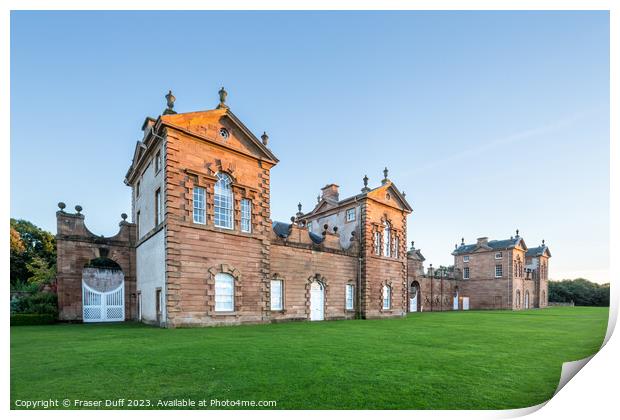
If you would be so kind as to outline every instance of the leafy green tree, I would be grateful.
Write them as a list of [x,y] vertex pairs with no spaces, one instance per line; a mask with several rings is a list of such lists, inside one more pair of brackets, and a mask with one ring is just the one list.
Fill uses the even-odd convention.
[[26,266],[31,275],[28,279],[28,282],[32,284],[42,285],[51,283],[55,277],[56,271],[56,266],[54,265],[50,266],[49,262],[38,256],[32,258],[31,262],[27,263]]
[[548,302],[573,302],[578,306],[609,306],[610,296],[610,292],[609,283],[605,284],[600,284],[594,283],[582,278],[571,280],[549,281],[548,286]]
[[52,268],[55,272],[56,256],[56,248],[54,235],[38,227],[29,221],[18,219],[10,219],[10,238],[11,242],[10,253],[10,281],[13,288],[25,285],[32,276],[33,281],[38,281],[48,278]]

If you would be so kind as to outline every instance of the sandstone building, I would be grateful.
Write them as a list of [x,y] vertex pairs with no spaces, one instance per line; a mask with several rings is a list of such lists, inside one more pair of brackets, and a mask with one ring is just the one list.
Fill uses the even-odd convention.
[[286,223],[270,220],[270,173],[279,160],[270,149],[266,132],[258,139],[226,106],[226,93],[222,87],[219,106],[212,110],[176,114],[172,92],[166,95],[168,106],[160,117],[146,119],[124,182],[132,189],[132,224],[123,215],[119,234],[108,239],[94,235],[85,227],[82,209],[76,206],[77,214],[65,212],[63,202],[57,214],[58,284],[60,319],[93,322],[133,319],[168,327],[309,320],[400,317],[411,311],[470,309],[517,309],[546,306],[549,249],[544,245],[530,250],[519,236],[503,241],[488,241],[485,237],[470,246],[463,243],[454,250],[454,269],[449,272],[424,270],[422,253],[413,247],[406,249],[407,216],[413,211],[401,190],[389,179],[387,167],[380,185],[369,188],[367,176],[359,194],[341,200],[337,184],[325,185],[314,209],[304,214],[301,210]]

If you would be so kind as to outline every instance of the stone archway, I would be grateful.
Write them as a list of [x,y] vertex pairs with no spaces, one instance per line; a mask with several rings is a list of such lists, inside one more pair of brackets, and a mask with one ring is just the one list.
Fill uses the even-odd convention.
[[77,213],[71,213],[65,212],[63,203],[59,203],[60,211],[56,211],[57,221],[56,245],[57,249],[57,271],[56,280],[58,300],[59,316],[60,320],[71,321],[83,320],[84,310],[84,279],[87,287],[94,282],[99,284],[95,279],[102,277],[89,271],[83,272],[87,268],[93,268],[104,269],[109,260],[119,267],[123,277],[123,293],[124,319],[136,319],[138,315],[136,308],[137,298],[136,294],[135,273],[136,262],[135,255],[136,233],[136,225],[126,221],[127,215],[122,215],[118,234],[111,237],[104,237],[93,234],[85,225],[81,206],[76,206]]
[[453,301],[453,305],[452,309],[454,310],[458,310],[459,308],[459,298],[460,294],[459,287],[457,286],[454,287]]
[[409,312],[421,312],[422,301],[421,290],[419,282],[414,280],[410,283],[409,292]]
[[119,264],[108,258],[104,257],[100,257],[90,261],[82,270],[82,318],[84,322],[117,322],[125,320],[125,295],[124,291],[125,287],[124,274]]
[[328,283],[326,279],[318,273],[308,278],[306,282],[306,313],[309,320],[314,321],[321,321],[326,319],[327,297]]

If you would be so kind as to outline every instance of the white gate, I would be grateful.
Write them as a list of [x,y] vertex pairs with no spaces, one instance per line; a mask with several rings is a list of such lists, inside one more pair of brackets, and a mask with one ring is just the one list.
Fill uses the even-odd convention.
[[415,297],[411,298],[410,299],[410,312],[417,312],[417,295],[416,293]]
[[125,321],[124,291],[124,282],[119,285],[116,289],[106,292],[99,292],[91,288],[84,281],[82,282],[83,300],[83,322],[106,322]]
[[462,300],[462,308],[465,312],[465,310],[469,310],[469,297],[463,297]]
[[316,281],[311,283],[310,304],[310,321],[319,321],[324,319],[324,288],[322,284]]
[[453,299],[453,310],[458,310],[459,308],[459,296],[458,292],[456,292]]
[[524,307],[525,309],[529,309],[529,291],[526,291],[525,296],[524,303]]

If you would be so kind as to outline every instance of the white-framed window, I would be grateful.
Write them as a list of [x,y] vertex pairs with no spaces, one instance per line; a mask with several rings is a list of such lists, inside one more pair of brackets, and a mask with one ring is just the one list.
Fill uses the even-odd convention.
[[346,288],[345,292],[346,298],[346,310],[353,310],[354,308],[354,285],[350,284],[346,284]]
[[463,262],[469,262],[470,258],[467,254],[466,256],[463,256]]
[[215,277],[215,311],[231,312],[234,311],[234,279],[229,273],[217,273]]
[[495,259],[502,259],[503,255],[502,252],[496,252],[495,255]]
[[241,228],[242,232],[251,232],[251,200],[247,199],[241,199]]
[[377,255],[381,255],[381,233],[378,231],[375,232],[374,242],[375,254]]
[[499,264],[495,266],[495,277],[498,278],[503,276],[503,266],[500,264]]
[[393,235],[393,241],[392,245],[393,255],[394,258],[398,258],[398,235]]
[[233,197],[231,184],[232,180],[227,174],[221,172],[216,174],[218,179],[215,185],[214,192],[214,225],[220,228],[233,229],[234,226],[233,221]]
[[162,222],[163,217],[162,216],[162,199],[161,188],[158,188],[155,193],[155,226],[160,225],[158,224]]
[[470,267],[464,267],[463,270],[463,279],[469,279],[470,277]]
[[390,223],[386,221],[384,224],[383,240],[384,248],[384,256],[389,257],[391,256],[391,227]]
[[391,305],[391,287],[388,285],[384,285],[383,288],[383,303],[382,307],[385,311],[385,309],[390,309]]
[[346,210],[346,221],[348,222],[355,221],[356,217],[356,213],[355,208],[350,208]]
[[155,156],[155,172],[156,174],[160,171],[162,166],[161,153],[162,152],[158,151],[157,152]]
[[206,195],[205,188],[201,187],[193,187],[193,222],[199,224],[206,224]]
[[271,306],[271,310],[275,311],[283,309],[283,280],[271,280],[270,293]]

